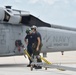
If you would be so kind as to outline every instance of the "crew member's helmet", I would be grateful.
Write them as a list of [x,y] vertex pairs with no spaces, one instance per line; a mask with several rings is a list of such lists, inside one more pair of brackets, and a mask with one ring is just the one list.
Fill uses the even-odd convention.
[[25,30],[27,31],[26,32],[27,34],[30,33],[31,29],[29,28]]
[[34,25],[30,28],[33,29],[37,29],[37,26]]

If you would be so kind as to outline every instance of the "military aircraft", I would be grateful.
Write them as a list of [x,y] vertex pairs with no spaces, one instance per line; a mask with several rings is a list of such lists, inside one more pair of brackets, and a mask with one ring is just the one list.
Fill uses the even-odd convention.
[[65,27],[57,25],[55,25],[43,22],[43,21],[36,17],[32,15],[27,11],[23,11],[10,8],[12,7],[10,6],[5,6],[7,7],[2,8],[4,7],[0,7],[0,56],[8,56],[23,55],[24,53],[24,51],[21,46],[24,45],[26,48],[26,45],[24,41],[24,39],[26,35],[25,31],[27,31],[25,30],[33,25],[35,25],[39,28],[37,28],[40,33],[41,33],[43,45],[42,50],[43,55],[46,56],[47,53],[50,52],[62,52],[62,55],[64,51],[75,51],[76,49],[76,30],[75,28]]

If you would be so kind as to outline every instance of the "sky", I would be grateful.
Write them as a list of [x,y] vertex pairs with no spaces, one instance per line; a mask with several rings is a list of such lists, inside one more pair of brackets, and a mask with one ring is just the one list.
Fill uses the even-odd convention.
[[47,22],[47,23],[59,25],[63,26],[74,27],[76,28],[76,0],[0,0],[0,7],[3,7],[9,5],[13,7],[11,8],[22,10],[29,11],[30,13],[31,14],[37,17],[43,21]]

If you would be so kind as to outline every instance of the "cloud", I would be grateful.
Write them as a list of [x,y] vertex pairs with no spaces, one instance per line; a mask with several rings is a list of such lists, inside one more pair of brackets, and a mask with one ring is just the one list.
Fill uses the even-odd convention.
[[38,2],[42,2],[47,3],[51,5],[60,0],[29,0],[29,2],[34,4]]
[[69,0],[64,0],[64,3],[67,4],[69,3]]
[[34,4],[38,2],[40,0],[29,0],[29,2]]
[[49,4],[52,5],[56,3],[57,2],[61,2],[67,4],[71,1],[67,0],[43,0],[44,2]]
[[23,1],[19,0],[13,0],[17,3],[21,3]]
[[51,5],[56,4],[54,3],[60,0],[43,0],[44,2],[50,4]]
[[52,5],[56,3],[57,2],[61,2],[67,4],[71,1],[67,0],[29,0],[29,2],[33,4],[41,2],[44,3],[48,3],[46,4]]

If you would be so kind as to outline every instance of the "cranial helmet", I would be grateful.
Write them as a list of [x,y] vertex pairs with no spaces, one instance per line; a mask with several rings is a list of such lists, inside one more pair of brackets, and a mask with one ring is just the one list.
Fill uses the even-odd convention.
[[37,26],[34,25],[30,28],[33,29],[37,29]]
[[27,35],[31,30],[29,27],[27,30],[26,28],[26,30]]

